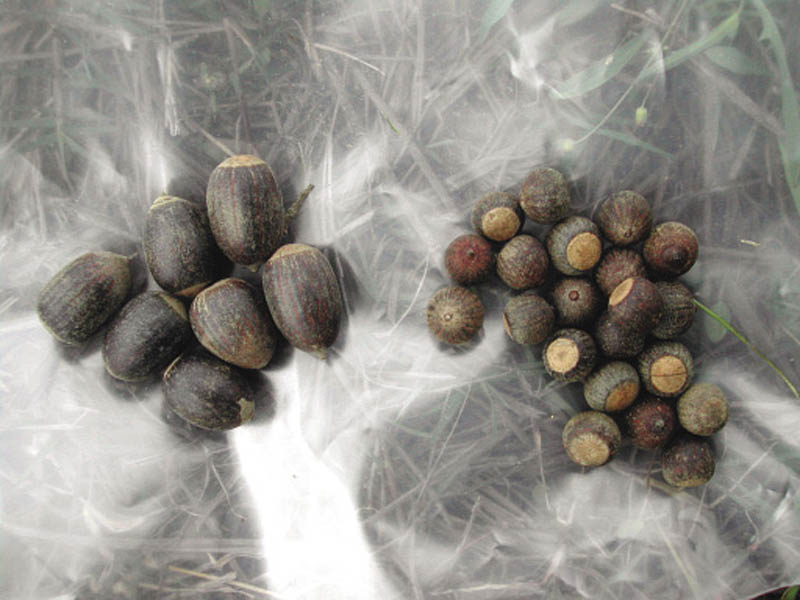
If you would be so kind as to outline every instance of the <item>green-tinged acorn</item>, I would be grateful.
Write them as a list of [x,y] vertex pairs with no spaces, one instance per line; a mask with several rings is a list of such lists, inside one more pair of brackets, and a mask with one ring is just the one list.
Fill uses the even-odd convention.
[[264,302],[261,291],[245,281],[237,278],[229,278],[217,282],[197,295],[192,303],[189,313],[190,323],[196,337],[205,348],[222,360],[237,366],[250,369],[259,369],[264,367],[271,361],[278,339],[278,332]]
[[454,286],[441,289],[431,298],[427,308],[427,322],[429,329],[438,340],[451,345],[457,345],[466,343],[473,339],[483,325],[485,312],[483,304],[476,293],[466,288],[459,286]]
[[686,332],[692,325],[697,308],[693,301],[693,293],[682,283],[675,281],[660,281],[655,284],[664,302],[664,314],[658,324],[651,332],[654,337],[666,340],[675,338]]
[[662,397],[676,397],[683,393],[690,385],[694,372],[693,359],[687,347],[679,342],[666,341],[655,343],[644,350],[638,359],[638,366],[641,380],[648,392],[654,395]]
[[708,439],[685,434],[672,441],[662,454],[662,475],[665,481],[670,485],[683,488],[703,485],[711,479],[715,471],[715,464],[714,453]]
[[511,239],[518,232],[522,225],[524,217],[517,198],[509,193],[501,192],[491,192],[480,198],[473,209],[471,221],[476,231],[490,240],[501,242]]
[[503,315],[503,322],[505,330],[512,339],[520,344],[537,344],[545,341],[554,329],[555,323],[555,312],[550,304],[544,299],[533,292],[528,291],[510,299],[506,305]]
[[204,205],[178,197],[165,195],[158,197],[150,208],[146,219],[143,243],[145,260],[156,283],[166,291],[183,298],[192,298],[202,289],[225,275],[230,268],[230,264],[219,249],[210,228]]
[[677,403],[677,412],[680,424],[690,433],[700,436],[710,436],[717,432],[726,424],[729,414],[729,408],[727,399],[723,391],[713,383],[700,382],[693,385],[680,396]]
[[173,412],[192,425],[209,430],[229,430],[247,422],[253,417],[255,409],[255,392],[244,373],[235,367],[220,360],[204,352],[191,352],[182,355],[173,361],[165,371],[162,381],[162,388],[166,404]]
[[251,267],[258,266],[275,252],[286,232],[286,215],[280,190],[269,166],[260,158],[249,155],[237,155],[224,160],[211,173],[207,188],[207,208],[210,225],[217,244],[225,255],[234,263]]
[[652,396],[647,396],[629,408],[625,415],[625,422],[627,426],[627,431],[633,445],[641,449],[652,450],[664,446],[669,440],[677,429],[677,417],[672,403],[664,399]]
[[628,363],[620,361],[614,361],[598,369],[586,378],[583,390],[587,404],[594,410],[605,412],[617,412],[628,408],[638,396],[640,389],[640,381],[636,369]]
[[562,432],[562,441],[567,454],[572,461],[582,466],[593,467],[605,464],[615,455],[621,444],[622,438],[619,428],[613,419],[604,413],[595,411],[587,411],[576,414],[568,421]]
[[599,261],[602,255],[602,242],[598,227],[589,219],[579,216],[572,216],[558,223],[551,229],[546,238],[546,243],[552,264],[557,270],[566,275],[575,276],[584,274],[593,268]]
[[556,312],[559,325],[566,327],[579,327],[584,326],[591,322],[603,308],[604,301],[597,287],[589,279],[567,277],[560,280],[554,287],[551,294],[552,302]]
[[125,305],[111,324],[106,334],[102,352],[106,370],[112,377],[124,381],[140,381],[164,369],[183,349],[192,338],[192,332],[184,305],[177,298],[163,292],[145,292],[136,296]]
[[609,298],[608,313],[612,319],[622,324],[626,327],[644,332],[649,332],[657,325],[662,317],[664,309],[664,302],[655,284],[642,277],[632,277],[625,280],[614,289]]
[[643,196],[633,191],[622,191],[614,194],[604,202],[595,216],[595,220],[605,236],[610,242],[618,246],[627,246],[643,240],[650,232],[652,225],[652,217],[649,203]]
[[621,248],[610,248],[602,257],[595,270],[595,279],[599,287],[608,297],[618,285],[630,277],[647,277],[647,273],[644,260],[640,254],[634,250]]
[[659,224],[653,230],[645,242],[643,248],[643,256],[648,267],[661,276],[670,277],[676,277],[688,271],[695,263],[698,253],[698,240],[693,230],[684,224],[672,221]]
[[505,244],[499,253],[497,259],[497,274],[511,288],[517,290],[523,290],[541,286],[546,281],[549,265],[549,261],[546,250],[539,240],[530,235],[524,234],[514,237]]
[[627,327],[623,324],[611,318],[608,312],[604,312],[597,320],[594,332],[595,339],[602,353],[610,358],[633,358],[643,351],[646,341],[646,334],[639,330]]
[[462,285],[469,285],[481,282],[488,278],[494,268],[495,260],[490,244],[483,237],[473,234],[467,234],[458,237],[451,242],[445,251],[445,266],[452,279]]
[[557,380],[565,382],[579,381],[585,378],[594,368],[597,358],[597,349],[594,341],[590,335],[582,330],[570,328],[557,330],[546,343],[543,353],[543,360],[546,371]]
[[530,172],[521,187],[520,200],[520,205],[529,219],[537,223],[548,224],[556,223],[566,217],[571,212],[571,195],[566,177],[560,172],[551,168],[537,168]]
[[330,262],[318,249],[308,245],[294,243],[281,246],[262,267],[262,286],[269,310],[277,327],[290,344],[321,359],[325,360],[329,348],[337,338],[344,307],[342,293]]
[[38,317],[45,328],[54,338],[65,344],[78,345],[87,341],[122,305],[130,292],[132,279],[129,258],[114,253],[101,251],[86,253],[73,260],[54,275],[39,293],[37,304]]

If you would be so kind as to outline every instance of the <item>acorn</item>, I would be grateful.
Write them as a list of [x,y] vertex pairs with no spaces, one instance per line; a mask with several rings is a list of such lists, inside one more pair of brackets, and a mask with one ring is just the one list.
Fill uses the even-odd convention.
[[559,325],[567,327],[579,327],[584,326],[591,322],[603,308],[604,301],[598,288],[588,279],[567,277],[557,282],[552,291],[551,296],[552,302],[557,314]]
[[192,332],[184,305],[175,297],[163,292],[145,292],[136,296],[125,305],[111,324],[105,336],[102,353],[106,370],[112,377],[124,381],[140,381],[166,367],[181,351],[192,338]]
[[644,197],[636,192],[627,190],[615,193],[604,202],[595,216],[595,220],[606,238],[612,243],[618,246],[628,246],[642,240],[649,234],[652,227],[652,219],[650,205]]
[[573,216],[565,219],[554,226],[547,235],[546,243],[552,264],[557,270],[566,275],[574,276],[584,274],[595,266],[600,260],[602,253],[602,242],[598,227],[589,219],[579,216]]
[[717,432],[726,424],[729,414],[728,402],[724,393],[719,387],[712,383],[702,382],[691,386],[679,397],[677,404],[677,412],[679,421],[683,428],[693,434],[700,436],[710,436]]
[[543,298],[533,292],[529,291],[512,298],[507,303],[503,313],[503,322],[505,330],[510,337],[519,344],[537,344],[543,342],[550,335],[555,325],[555,312],[552,306]]
[[146,217],[143,244],[145,261],[156,283],[167,292],[183,298],[192,298],[202,289],[225,275],[230,268],[230,264],[219,249],[212,234],[204,205],[174,196],[162,195],[155,200]]
[[693,359],[687,347],[679,342],[672,341],[656,342],[639,355],[638,366],[641,380],[648,392],[661,397],[676,397],[683,393],[690,385],[694,373]]
[[571,202],[569,186],[566,177],[560,172],[551,168],[537,168],[529,173],[522,185],[520,196],[520,206],[529,219],[537,223],[546,224],[556,223],[564,218],[571,212]]
[[642,277],[630,277],[618,285],[609,296],[608,313],[612,319],[631,329],[635,329],[644,333],[651,331],[658,323],[662,317],[664,309],[664,302],[655,284]]
[[59,342],[72,345],[83,344],[123,305],[130,291],[132,279],[129,258],[110,252],[98,251],[85,253],[73,260],[54,275],[40,291],[37,301],[37,314],[44,328]]
[[490,244],[483,237],[473,234],[466,234],[458,237],[451,242],[445,251],[445,266],[453,280],[462,285],[469,285],[481,282],[487,278],[494,268],[495,260]]
[[196,337],[205,348],[220,359],[237,366],[250,369],[259,369],[264,367],[271,361],[278,339],[278,332],[267,309],[261,291],[239,278],[228,278],[220,281],[200,292],[192,302],[189,313],[190,324]]
[[437,339],[448,344],[457,345],[466,343],[473,339],[483,325],[485,310],[479,297],[475,292],[460,286],[455,286],[442,289],[435,293],[428,304],[427,313],[427,323],[430,330]]
[[662,398],[647,396],[629,408],[625,414],[625,422],[627,426],[627,431],[633,445],[640,449],[651,450],[664,446],[669,440],[677,429],[677,417],[672,403]]
[[620,361],[613,361],[598,369],[588,376],[585,381],[583,391],[586,402],[594,410],[605,412],[617,412],[628,408],[636,399],[640,390],[640,381],[636,369],[628,363]]
[[166,404],[172,411],[188,423],[206,430],[229,430],[249,421],[255,413],[255,394],[252,386],[242,371],[202,351],[195,351],[181,355],[170,364],[164,373],[162,380],[162,390]]
[[595,281],[605,295],[609,296],[620,283],[630,277],[647,277],[647,272],[642,255],[632,249],[616,248],[610,248],[605,253],[597,265],[595,272]]
[[281,193],[270,167],[260,158],[249,155],[236,155],[225,160],[212,170],[207,187],[207,207],[210,226],[219,248],[234,263],[250,267],[256,267],[272,255],[278,247],[286,232],[286,214]]
[[507,241],[517,234],[522,225],[524,217],[517,198],[511,194],[503,192],[490,192],[479,199],[474,208],[472,214],[471,222],[476,231],[491,240],[499,242]]
[[622,439],[619,428],[613,419],[604,413],[596,411],[586,411],[574,415],[566,424],[562,432],[562,441],[567,454],[572,461],[582,466],[594,467],[605,464],[615,455],[621,444]]
[[342,293],[330,262],[319,250],[309,245],[293,243],[281,246],[262,267],[262,286],[269,310],[278,329],[293,346],[324,360],[330,347],[337,337],[344,308]]
[[643,248],[643,256],[648,267],[658,274],[667,277],[676,277],[688,271],[695,263],[698,253],[698,240],[693,230],[684,224],[672,221],[659,224],[653,230],[645,242]]
[[543,360],[546,371],[557,380],[565,382],[579,381],[586,377],[594,368],[597,358],[597,350],[595,342],[589,334],[582,330],[571,328],[557,330],[546,343],[543,353]]
[[686,332],[692,325],[697,308],[693,301],[693,293],[682,283],[675,281],[660,281],[655,284],[664,302],[664,312],[662,318],[651,333],[654,337],[666,340],[675,338]]
[[708,482],[712,477],[715,471],[715,460],[711,445],[707,439],[690,435],[684,434],[669,444],[662,455],[662,475],[665,481],[670,485],[683,488],[700,486]]
[[593,334],[601,352],[609,358],[633,358],[643,351],[646,341],[646,334],[639,330],[629,327],[611,318],[608,312],[604,312],[598,319]]
[[497,259],[497,272],[500,278],[511,288],[517,290],[522,290],[541,286],[546,280],[549,264],[548,255],[541,242],[531,235],[523,234],[514,237],[505,244],[499,253]]

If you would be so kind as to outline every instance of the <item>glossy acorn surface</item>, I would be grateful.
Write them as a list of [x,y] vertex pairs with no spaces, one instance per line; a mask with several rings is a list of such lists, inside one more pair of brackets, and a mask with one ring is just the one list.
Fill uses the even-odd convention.
[[189,313],[189,318],[192,329],[196,337],[205,348],[220,359],[237,366],[250,369],[261,369],[269,363],[273,355],[278,339],[278,331],[269,313],[261,291],[240,278],[226,278],[200,292],[193,301]]
[[490,192],[479,199],[472,212],[471,222],[476,231],[490,240],[501,242],[512,238],[521,228],[524,218],[518,199],[511,194],[503,192]]
[[679,398],[677,404],[677,412],[679,421],[682,427],[691,433],[700,436],[710,436],[720,430],[727,422],[729,415],[729,407],[727,399],[723,391],[713,383],[701,382],[691,386]]
[[473,234],[467,234],[455,238],[448,246],[445,252],[445,267],[452,279],[462,285],[471,285],[485,280],[490,275],[494,268],[495,260],[490,244],[483,237]]
[[602,241],[598,227],[589,219],[579,216],[571,216],[553,226],[546,237],[546,245],[553,266],[562,273],[569,276],[576,276],[584,274],[594,268],[602,256]]
[[543,360],[546,371],[557,380],[565,382],[579,381],[585,378],[594,368],[597,358],[597,349],[593,338],[585,331],[572,328],[565,328],[555,332],[546,343],[543,353]]
[[664,313],[661,320],[651,332],[654,337],[666,340],[675,338],[686,332],[692,325],[697,308],[693,301],[694,295],[688,287],[677,281],[661,281],[655,283],[664,303]]
[[621,431],[613,419],[604,413],[596,411],[584,411],[573,416],[567,423],[562,432],[562,442],[567,454],[572,461],[582,466],[594,467],[607,463],[617,452],[622,442]]
[[679,222],[672,221],[659,224],[653,230],[645,242],[643,248],[643,256],[648,267],[658,274],[665,277],[676,277],[685,273],[694,265],[698,255],[699,244],[696,235],[692,229]]
[[632,191],[627,190],[615,193],[603,203],[595,216],[595,220],[606,238],[613,244],[617,246],[627,246],[642,240],[649,234],[652,227],[652,217],[649,203],[642,195]]
[[165,291],[184,298],[192,298],[202,289],[225,275],[230,268],[230,264],[218,247],[211,231],[204,205],[174,196],[159,196],[150,208],[146,217],[143,244],[145,260],[154,280]]
[[520,206],[528,218],[536,223],[549,224],[555,223],[567,217],[571,210],[571,194],[566,177],[560,172],[551,168],[537,168],[530,172],[521,186],[520,199]]
[[662,397],[676,397],[683,393],[690,385],[694,372],[693,359],[687,347],[679,342],[671,341],[657,342],[646,348],[638,357],[638,366],[641,381],[649,393]]
[[145,292],[136,296],[125,305],[111,324],[106,334],[102,352],[106,370],[112,377],[124,381],[140,381],[156,373],[166,367],[183,349],[192,338],[192,333],[185,307],[178,299],[164,292]]
[[551,296],[553,305],[556,310],[557,319],[560,326],[573,327],[580,327],[590,324],[602,309],[605,303],[598,288],[589,279],[581,278],[566,277],[557,282],[552,291]]
[[695,487],[705,484],[712,478],[715,471],[715,459],[711,445],[706,438],[684,434],[671,442],[664,451],[662,455],[662,476],[668,484],[678,487]]
[[620,361],[614,361],[603,366],[593,372],[586,378],[583,389],[585,400],[591,409],[606,412],[616,412],[628,408],[636,399],[640,390],[640,381],[636,369],[628,363]]
[[497,257],[497,272],[502,281],[511,288],[517,290],[523,290],[541,286],[546,280],[549,267],[549,260],[546,250],[540,241],[531,235],[521,234],[508,241],[502,248]]
[[427,309],[426,315],[428,327],[431,332],[438,340],[451,345],[457,345],[466,343],[473,339],[483,325],[485,310],[479,296],[474,292],[462,286],[452,286],[437,291],[430,300]]
[[507,303],[503,313],[503,322],[506,333],[515,341],[520,344],[537,344],[543,342],[553,332],[556,317],[552,306],[543,298],[533,292],[528,291],[512,298]]
[[64,344],[77,345],[85,342],[123,305],[130,291],[132,278],[129,258],[110,252],[87,252],[69,263],[53,276],[40,292],[37,301],[37,314],[43,326],[56,339]]
[[627,432],[633,445],[641,449],[652,450],[664,446],[677,430],[678,419],[672,402],[653,396],[646,396],[628,409],[625,414],[625,422],[627,426]]
[[344,309],[342,293],[330,262],[317,248],[308,245],[295,243],[281,246],[264,265],[262,271],[262,288],[274,323],[290,344],[321,359],[325,360],[329,348],[337,338]]
[[598,286],[606,296],[610,296],[614,289],[623,281],[631,277],[647,277],[647,272],[643,257],[636,251],[624,248],[610,248],[603,256],[596,267],[594,276]]

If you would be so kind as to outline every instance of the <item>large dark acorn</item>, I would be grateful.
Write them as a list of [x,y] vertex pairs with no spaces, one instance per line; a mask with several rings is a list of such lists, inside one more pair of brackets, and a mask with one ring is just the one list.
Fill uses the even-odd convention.
[[559,325],[571,327],[581,327],[591,322],[603,308],[604,301],[597,287],[589,279],[567,277],[560,280],[554,287],[551,294],[553,305],[556,310]]
[[599,287],[608,297],[618,285],[630,277],[647,277],[647,273],[644,260],[640,254],[634,250],[621,248],[610,248],[602,257],[595,270],[595,279]]
[[330,262],[318,249],[308,245],[295,243],[281,246],[262,267],[262,286],[269,310],[278,329],[293,346],[324,360],[330,347],[337,337],[344,308],[341,290]]
[[655,284],[664,302],[664,313],[661,320],[651,332],[654,337],[661,339],[673,339],[685,333],[692,325],[697,308],[693,301],[693,293],[683,284],[677,281],[660,281]]
[[698,240],[693,230],[682,223],[672,221],[659,224],[653,230],[643,246],[643,255],[648,267],[658,274],[667,277],[676,277],[688,271],[695,263],[698,253]]
[[565,219],[554,226],[547,235],[546,244],[552,264],[557,270],[566,275],[575,276],[583,274],[592,269],[599,261],[602,255],[602,241],[598,227],[589,219],[579,216],[573,216]]
[[218,245],[224,254],[234,263],[252,267],[258,266],[275,252],[286,232],[286,215],[280,190],[269,166],[260,158],[249,155],[237,155],[224,160],[211,173],[207,188],[207,209],[211,229]]
[[533,292],[528,291],[510,299],[503,312],[503,322],[505,330],[510,337],[519,344],[537,344],[543,342],[551,333],[555,324],[555,313],[552,306],[545,300]]
[[683,488],[700,486],[708,482],[712,477],[715,471],[715,460],[711,445],[707,439],[690,435],[684,434],[669,444],[662,455],[662,475],[665,481],[670,485]]
[[608,312],[604,312],[597,320],[594,332],[595,339],[602,353],[611,358],[632,358],[641,353],[645,346],[646,340],[646,334],[635,328],[626,327],[624,324],[612,319]]
[[430,300],[427,309],[427,323],[430,331],[439,340],[448,344],[457,345],[466,343],[473,339],[483,325],[485,312],[484,307],[478,295],[474,292],[462,286],[454,286],[438,290]]
[[130,259],[113,252],[87,252],[73,260],[53,276],[40,292],[37,301],[37,314],[45,329],[57,340],[66,344],[77,345],[86,342],[123,304],[131,289],[131,279]]
[[541,286],[545,282],[549,266],[549,260],[546,250],[539,240],[530,235],[521,234],[508,241],[500,251],[497,258],[497,274],[511,288],[517,290],[523,290]]
[[182,350],[192,337],[192,333],[185,307],[178,299],[164,292],[145,292],[133,298],[125,305],[109,327],[105,337],[102,354],[106,370],[112,377],[125,381],[137,381],[142,380],[166,367]]
[[625,414],[625,420],[630,438],[633,445],[641,449],[652,450],[663,446],[671,438],[677,427],[677,417],[672,402],[652,396],[648,396],[631,406]]
[[482,197],[476,204],[473,210],[471,221],[476,231],[491,240],[501,242],[509,239],[516,235],[522,224],[524,217],[517,198],[510,194],[503,192],[490,192]]
[[452,279],[462,285],[469,285],[481,282],[487,278],[494,268],[495,260],[490,244],[483,237],[473,234],[465,234],[454,239],[447,248],[445,254],[445,266]]
[[546,343],[543,353],[543,360],[546,371],[557,380],[565,382],[579,381],[585,378],[594,368],[597,358],[597,350],[595,342],[589,334],[582,330],[570,328],[557,330]]
[[219,249],[210,228],[204,205],[174,196],[159,196],[149,209],[145,224],[143,243],[145,261],[157,284],[166,291],[184,298],[192,298],[202,289],[225,275],[231,265]]
[[651,331],[659,322],[662,317],[664,309],[663,300],[655,284],[642,277],[632,277],[625,280],[614,289],[609,298],[608,313],[612,319],[628,328],[637,330],[643,333]]
[[267,365],[272,357],[278,340],[278,332],[268,311],[261,292],[245,281],[237,278],[229,278],[220,281],[207,288],[197,295],[192,303],[189,314],[190,323],[196,337],[204,347],[222,360],[243,368],[260,369]]
[[622,439],[620,429],[613,419],[604,413],[595,411],[586,411],[574,415],[566,424],[562,432],[562,442],[569,458],[574,462],[582,466],[593,467],[605,464],[615,455],[621,444]]
[[551,168],[537,168],[530,172],[521,187],[520,200],[520,205],[529,219],[537,223],[548,224],[556,223],[567,216],[571,209],[571,203],[569,186],[566,177],[560,172]]
[[626,190],[616,193],[605,201],[596,215],[595,220],[605,236],[610,242],[618,246],[627,246],[642,240],[648,235],[652,226],[652,218],[649,204],[643,196],[635,192]]

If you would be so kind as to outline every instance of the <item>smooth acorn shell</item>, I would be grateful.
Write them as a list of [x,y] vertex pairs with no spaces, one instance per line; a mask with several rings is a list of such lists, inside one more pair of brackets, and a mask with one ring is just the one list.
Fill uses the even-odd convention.
[[643,256],[648,267],[661,276],[670,277],[676,277],[685,273],[693,266],[698,256],[699,244],[696,235],[692,229],[679,222],[672,221],[659,224],[653,230],[645,242],[643,248]]
[[207,188],[207,207],[210,226],[217,243],[224,254],[235,263],[251,267],[259,265],[273,254],[278,247],[285,233],[286,215],[281,194],[273,173],[267,164],[257,157],[249,155],[237,155],[224,160],[211,173]]
[[626,190],[614,194],[604,202],[596,215],[595,220],[605,236],[611,243],[620,246],[628,246],[644,239],[649,233],[652,227],[652,219],[650,205],[644,197],[636,192]]
[[254,416],[255,406],[255,394],[253,388],[242,371],[204,352],[195,351],[181,355],[170,364],[162,377],[162,390],[166,404],[177,415],[194,426],[209,430],[229,430],[249,421]]
[[546,340],[553,330],[555,325],[556,317],[553,307],[543,298],[530,291],[511,298],[507,303],[503,313],[503,322],[505,330],[510,337],[519,344],[538,344]]
[[491,192],[481,197],[473,209],[471,220],[473,226],[477,232],[491,240],[499,242],[505,241],[517,234],[524,220],[524,215],[517,198],[510,194],[503,192]]
[[262,267],[262,286],[269,310],[278,329],[291,344],[301,350],[312,354],[322,359],[326,358],[328,349],[334,342],[338,334],[343,311],[343,297],[333,269],[327,258],[317,249],[307,244],[286,244],[278,249]]
[[584,411],[573,416],[566,424],[562,432],[562,442],[567,454],[572,461],[582,466],[592,467],[599,466],[606,463],[617,453],[622,441],[621,431],[615,421],[606,414],[596,411]]
[[165,291],[184,298],[192,298],[202,289],[224,276],[231,266],[218,247],[212,234],[204,205],[174,196],[159,196],[149,210],[145,223],[143,243],[145,260],[156,283]]
[[42,324],[54,338],[65,344],[78,345],[87,341],[124,303],[130,291],[132,278],[129,258],[114,253],[101,251],[86,253],[73,260],[53,276],[40,292],[37,302],[37,313]]
[[200,292],[193,301],[189,313],[190,323],[195,336],[205,348],[220,359],[237,366],[250,369],[261,369],[269,363],[273,355],[278,339],[278,332],[265,304],[261,290],[238,278],[226,278]]
[[612,319],[628,328],[635,329],[643,333],[648,333],[660,322],[664,311],[664,302],[656,286],[646,278],[640,277],[630,277],[618,285],[612,292],[609,298],[608,313]]
[[667,443],[677,429],[678,419],[672,402],[653,396],[646,396],[645,398],[637,402],[626,411],[625,420],[627,431],[633,445],[642,449],[651,450],[661,447]]
[[712,478],[715,471],[715,458],[710,442],[705,438],[684,434],[671,442],[663,452],[661,461],[663,478],[670,485],[683,488],[700,486],[708,482]]
[[178,298],[162,292],[145,292],[136,296],[125,305],[114,320],[106,333],[102,353],[106,370],[112,377],[124,381],[140,381],[164,369],[183,349],[193,336],[185,308]]
[[566,217],[571,212],[571,195],[566,177],[560,172],[551,168],[537,168],[530,172],[521,186],[520,205],[528,218],[536,223],[549,224],[555,223]]

